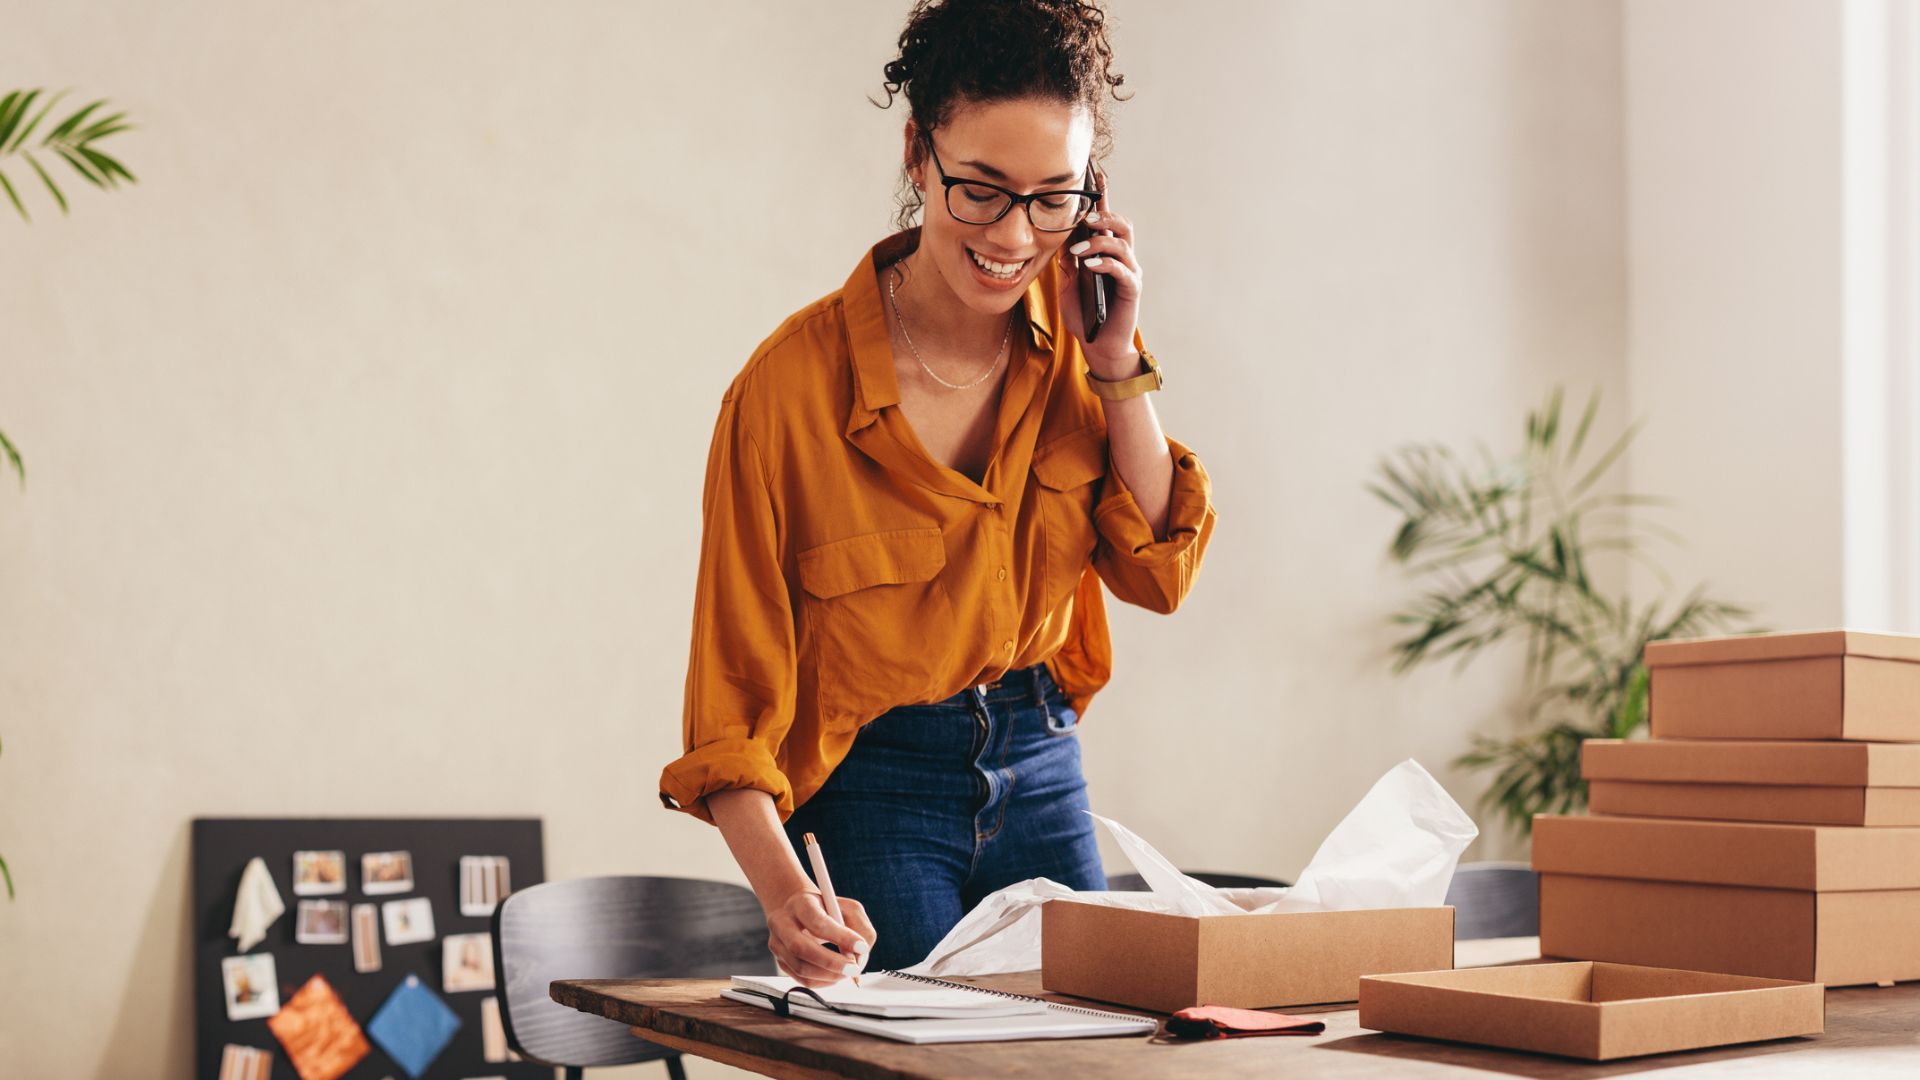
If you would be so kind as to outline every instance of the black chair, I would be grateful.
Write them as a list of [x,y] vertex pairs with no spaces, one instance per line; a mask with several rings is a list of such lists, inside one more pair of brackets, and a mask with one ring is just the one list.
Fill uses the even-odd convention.
[[559,1005],[548,994],[554,980],[701,977],[776,973],[762,908],[751,890],[729,883],[668,877],[610,876],[548,882],[511,893],[493,912],[491,931],[501,1018],[510,1047],[532,1062],[566,1069],[567,1080],[580,1080],[584,1068],[664,1060],[671,1080],[686,1080],[679,1052],[635,1037],[626,1024]]
[[1456,908],[1456,940],[1536,936],[1539,932],[1537,874],[1523,862],[1480,862],[1463,864],[1457,868],[1444,902]]
[[[1218,888],[1286,887],[1291,883],[1282,880],[1237,874],[1189,871],[1181,871],[1191,877]],[[1107,875],[1107,891],[1148,891],[1148,886],[1144,878],[1136,873]]]

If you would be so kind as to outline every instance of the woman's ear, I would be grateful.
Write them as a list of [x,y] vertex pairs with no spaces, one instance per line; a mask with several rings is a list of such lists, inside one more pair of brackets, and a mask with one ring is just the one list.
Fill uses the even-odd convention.
[[921,144],[920,133],[915,122],[910,119],[905,122],[904,133],[903,166],[913,186],[924,194],[925,189],[923,175],[926,158]]

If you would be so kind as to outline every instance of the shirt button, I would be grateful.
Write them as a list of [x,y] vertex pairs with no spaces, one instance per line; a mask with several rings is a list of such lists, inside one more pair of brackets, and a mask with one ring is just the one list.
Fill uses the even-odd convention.
[[1002,648],[1005,650],[1010,652],[1014,650],[1015,646],[1015,641],[1009,640],[1004,642]]
[[986,510],[992,510],[996,511],[1000,509],[1001,504],[997,502],[990,502],[983,505]]
[[1008,571],[1006,567],[1002,567],[997,570],[996,575],[997,580],[1004,581],[1008,578]]

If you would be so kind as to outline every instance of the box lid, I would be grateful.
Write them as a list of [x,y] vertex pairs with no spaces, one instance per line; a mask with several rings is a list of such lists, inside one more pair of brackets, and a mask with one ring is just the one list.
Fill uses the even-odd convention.
[[1857,827],[1700,821],[1677,819],[1536,815],[1533,828],[1532,865],[1537,872],[1831,892],[1920,888],[1920,827]]
[[1661,739],[1649,740],[1588,739],[1582,747],[1582,778],[1591,781],[1623,780],[1648,782],[1865,787],[1920,787],[1920,744],[1892,744],[1829,742]]
[[1649,642],[1643,658],[1649,667],[1791,659],[1848,655],[1920,662],[1920,636],[1837,629],[1724,636]]

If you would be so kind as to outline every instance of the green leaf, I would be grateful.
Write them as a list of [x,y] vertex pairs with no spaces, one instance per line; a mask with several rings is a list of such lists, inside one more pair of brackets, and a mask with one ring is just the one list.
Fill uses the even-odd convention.
[[1569,464],[1576,459],[1585,443],[1600,402],[1600,392],[1597,387],[1590,396],[1563,461]]
[[116,113],[97,121],[83,130],[76,133],[74,137],[76,142],[88,142],[101,137],[104,132],[126,116],[125,112]]
[[23,98],[20,91],[11,92],[4,99],[0,99],[0,147],[7,145],[20,120],[40,91],[37,89],[26,93]]
[[1594,483],[1617,459],[1626,449],[1639,430],[1642,421],[1636,420],[1628,427],[1570,491],[1569,497],[1576,498]]
[[116,175],[125,175],[131,180],[131,176],[114,159],[103,153],[86,146],[78,146],[77,150],[105,176],[110,184],[117,184]]
[[4,432],[0,430],[0,452],[4,453],[6,460],[18,475],[22,489],[24,490],[26,481],[26,472],[23,459],[16,446],[7,437]]
[[85,106],[48,133],[46,139],[48,143],[65,139],[93,110],[106,103],[103,98]]
[[0,173],[0,188],[4,189],[8,197],[24,220],[32,221],[30,216],[20,199],[11,182],[4,173]]
[[14,883],[4,857],[0,857],[0,878],[4,878],[7,890],[9,900],[13,900],[15,896]]
[[1540,442],[1543,448],[1550,448],[1557,432],[1561,411],[1563,392],[1557,385],[1551,392],[1545,420],[1541,431]]
[[64,196],[58,187],[37,160],[29,153],[21,152],[24,158],[39,176],[58,204],[64,215],[68,211],[68,205]]
[[103,190],[107,190],[108,186],[104,181],[95,175],[88,163],[66,146],[54,146],[55,152],[59,154],[77,171],[90,182]]
[[20,148],[26,141],[44,118],[67,92],[63,90],[55,94],[44,104],[39,112],[17,133],[9,146],[0,141],[0,153],[11,152]]

